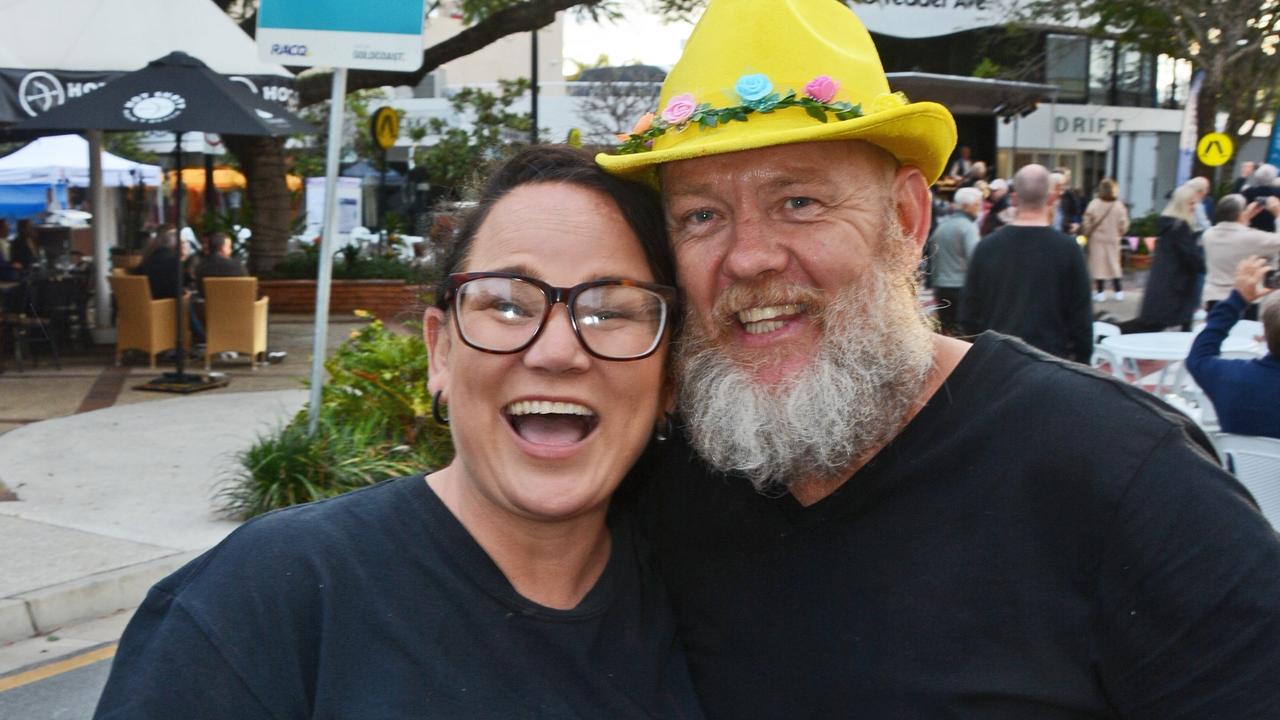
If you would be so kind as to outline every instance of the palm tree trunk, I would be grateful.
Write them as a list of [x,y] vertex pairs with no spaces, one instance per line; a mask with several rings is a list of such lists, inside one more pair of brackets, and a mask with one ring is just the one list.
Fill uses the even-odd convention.
[[224,136],[227,147],[239,160],[247,185],[247,202],[252,213],[250,247],[250,270],[256,276],[269,276],[286,253],[292,218],[292,198],[285,179],[286,171],[283,138],[239,136]]

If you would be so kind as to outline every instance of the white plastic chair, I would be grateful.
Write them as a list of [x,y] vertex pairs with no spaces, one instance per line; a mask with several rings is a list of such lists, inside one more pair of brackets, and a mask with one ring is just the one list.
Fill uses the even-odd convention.
[[1108,365],[1110,374],[1124,382],[1129,383],[1130,379],[1127,374],[1124,366],[1115,353],[1108,349],[1095,344],[1092,354],[1090,364],[1094,369],[1101,369],[1101,365],[1104,363]]
[[1222,433],[1217,433],[1212,437],[1224,464],[1250,492],[1258,503],[1263,515],[1270,521],[1273,527],[1280,528],[1280,439]]
[[1093,321],[1093,332],[1095,343],[1106,337],[1121,335],[1121,330],[1119,326],[1112,323],[1101,321]]

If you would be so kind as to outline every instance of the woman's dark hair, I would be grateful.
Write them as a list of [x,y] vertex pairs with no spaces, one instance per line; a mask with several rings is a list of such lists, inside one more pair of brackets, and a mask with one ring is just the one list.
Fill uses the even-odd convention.
[[614,177],[600,168],[588,154],[565,146],[537,145],[520,152],[499,166],[486,182],[477,205],[466,217],[457,231],[447,256],[441,281],[436,293],[436,306],[447,310],[444,301],[448,274],[460,272],[468,257],[478,231],[493,206],[514,189],[524,185],[543,183],[564,183],[599,192],[612,199],[627,224],[639,239],[655,283],[675,285],[674,261],[669,247],[659,196],[651,188]]

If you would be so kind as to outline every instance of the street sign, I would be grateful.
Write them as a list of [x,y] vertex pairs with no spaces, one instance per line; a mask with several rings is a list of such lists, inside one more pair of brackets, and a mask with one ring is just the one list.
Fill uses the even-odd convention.
[[256,39],[260,58],[265,61],[294,66],[321,66],[411,72],[421,66],[423,47],[424,0],[362,0],[358,3],[347,0],[260,0],[257,21]]
[[1197,145],[1197,157],[1206,166],[1215,167],[1223,165],[1230,160],[1234,150],[1233,142],[1229,136],[1223,133],[1213,132],[1202,136]]
[[399,115],[392,107],[384,106],[375,111],[370,120],[370,129],[372,138],[376,145],[385,151],[391,148],[399,137]]

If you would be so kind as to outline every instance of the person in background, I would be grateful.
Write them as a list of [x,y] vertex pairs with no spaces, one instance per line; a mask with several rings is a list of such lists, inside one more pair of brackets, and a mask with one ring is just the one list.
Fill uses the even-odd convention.
[[1208,178],[1201,176],[1196,176],[1187,181],[1186,185],[1196,192],[1196,202],[1193,209],[1195,220],[1192,226],[1194,231],[1201,232],[1211,227],[1213,223],[1210,219],[1214,214],[1214,203],[1210,194],[1211,184]]
[[1047,201],[1051,179],[1046,168],[1032,163],[1016,172],[1013,185],[1018,198],[1017,212],[1012,223],[983,239],[972,256],[963,288],[959,322],[966,334],[976,335],[988,330],[1015,336],[1049,354],[1087,364],[1092,356],[1092,311],[1088,272],[1076,239],[1047,227]]
[[[1248,225],[1250,221],[1257,213],[1266,212],[1275,215],[1280,214],[1280,198],[1266,197],[1266,208],[1259,202],[1248,204],[1242,194],[1228,194],[1217,203],[1216,224],[1203,233],[1202,244],[1205,255],[1206,279],[1203,294],[1206,310],[1212,310],[1214,304],[1228,297],[1234,286],[1237,267],[1242,260],[1252,256],[1274,256],[1280,252],[1280,235],[1259,230]],[[1257,306],[1251,305],[1244,310],[1244,318],[1252,320],[1257,318]]]
[[978,182],[985,181],[987,174],[987,167],[984,161],[974,161],[969,170],[960,181],[959,187],[974,187]]
[[[1267,197],[1280,197],[1280,188],[1276,188],[1273,184],[1277,179],[1278,173],[1276,166],[1264,163],[1256,169],[1248,185],[1241,192],[1249,203],[1258,202],[1265,203]],[[1276,218],[1270,212],[1254,214],[1250,222],[1251,227],[1268,232],[1276,232]]]
[[[456,454],[447,466],[257,517],[153,588],[124,633],[95,716],[99,720],[284,720],[288,718],[521,718],[698,719],[701,715],[663,586],[632,524],[608,512],[612,495],[640,455],[673,435],[665,418],[674,392],[667,366],[670,335],[679,316],[674,271],[658,200],[652,189],[612,178],[577,151],[538,144],[506,162],[491,178],[452,246],[435,302],[424,317],[433,416],[448,427]],[[391,381],[422,382],[410,372]]]
[[1255,161],[1250,161],[1246,160],[1241,162],[1239,169],[1239,175],[1232,183],[1230,192],[1234,194],[1242,193],[1243,190],[1249,182],[1258,165]]
[[[166,226],[157,235],[145,252],[141,262],[130,271],[134,274],[147,276],[152,299],[176,298],[185,292],[190,279],[186,273],[185,263],[188,259],[188,243],[179,240],[179,232],[173,226]],[[204,326],[197,313],[194,295],[188,295],[186,316],[195,343],[203,343],[205,338]],[[180,276],[179,263],[183,266]]]
[[9,253],[9,261],[13,268],[25,274],[40,262],[40,253],[37,240],[35,226],[29,219],[19,219],[16,226],[16,234],[10,244]]
[[1011,200],[1008,182],[1000,177],[990,183],[990,190],[989,203],[980,222],[980,234],[985,237],[1006,224],[1006,219]]
[[1055,214],[1053,227],[1071,236],[1075,236],[1079,231],[1085,204],[1079,192],[1072,185],[1072,170],[1064,165],[1055,169],[1055,175],[1061,175],[1061,189],[1055,205]]
[[230,237],[227,233],[220,231],[214,231],[207,236],[206,243],[207,255],[196,265],[195,274],[197,289],[203,294],[203,280],[207,277],[243,277],[249,274],[243,263],[239,259],[232,257],[232,242]]
[[1085,209],[1081,231],[1088,238],[1087,249],[1089,271],[1094,283],[1094,303],[1106,300],[1105,286],[1108,281],[1113,285],[1114,297],[1117,301],[1124,299],[1120,250],[1121,239],[1130,224],[1127,208],[1117,197],[1117,187],[1114,180],[1104,179],[1099,182],[1097,194]]
[[944,334],[955,336],[961,333],[959,322],[959,309],[970,258],[981,239],[976,222],[983,200],[980,191],[972,187],[965,187],[956,191],[954,199],[955,212],[940,222],[930,238],[933,255],[931,266],[932,285],[940,328]]
[[1190,374],[1213,403],[1222,431],[1237,434],[1280,438],[1280,295],[1262,301],[1260,314],[1267,351],[1263,357],[1254,359],[1225,359],[1220,357],[1221,344],[1246,308],[1274,291],[1272,287],[1264,287],[1263,282],[1269,273],[1276,273],[1275,265],[1260,256],[1241,260],[1234,274],[1232,291],[1209,312],[1205,328],[1197,335],[1185,363]]
[[964,179],[971,171],[973,163],[971,159],[971,151],[968,146],[962,145],[957,149],[957,156],[952,163],[947,173],[947,175],[958,183]]
[[10,242],[9,238],[10,232],[10,227],[7,219],[0,217],[0,281],[14,281],[18,279],[19,270],[12,266],[9,260],[9,256]]
[[1189,332],[1198,297],[1195,277],[1205,271],[1204,256],[1191,225],[1195,222],[1194,207],[1198,203],[1196,190],[1185,184],[1175,190],[1157,222],[1158,236],[1139,314],[1136,318],[1119,324],[1123,332],[1157,332],[1173,326]]

